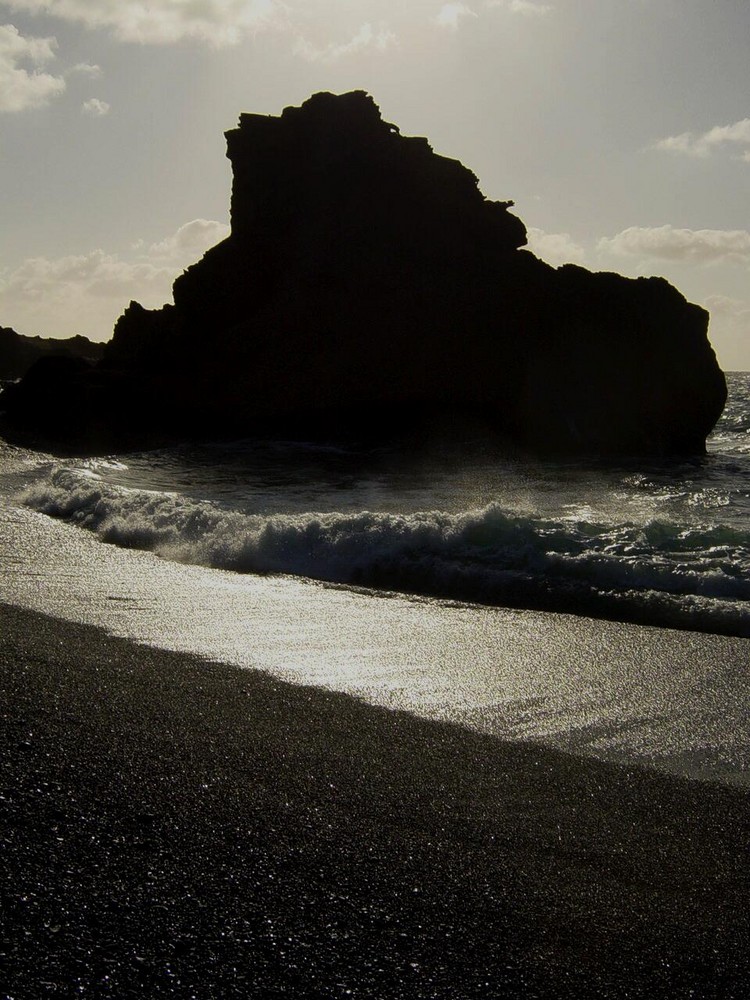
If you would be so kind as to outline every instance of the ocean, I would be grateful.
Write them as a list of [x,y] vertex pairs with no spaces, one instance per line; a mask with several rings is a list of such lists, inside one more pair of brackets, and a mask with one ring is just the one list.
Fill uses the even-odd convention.
[[103,458],[58,458],[0,442],[0,600],[165,648],[187,650],[301,683],[341,690],[379,705],[451,721],[505,738],[538,740],[579,753],[657,766],[691,776],[747,785],[750,776],[750,373],[729,373],[729,402],[703,457],[665,462],[532,461],[503,457],[473,429],[404,444],[374,447],[353,442],[260,441],[213,442]]

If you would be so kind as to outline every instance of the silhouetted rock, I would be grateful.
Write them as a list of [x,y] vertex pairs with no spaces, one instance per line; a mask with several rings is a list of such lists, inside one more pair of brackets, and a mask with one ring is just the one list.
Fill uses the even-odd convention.
[[[239,127],[226,134],[234,175],[230,236],[179,277],[174,284],[174,304],[152,312],[133,302],[120,318],[97,371],[75,378],[77,438],[92,445],[109,435],[114,443],[158,435],[178,437],[272,433],[336,433],[355,427],[377,434],[409,424],[469,415],[515,447],[536,452],[663,455],[700,451],[725,402],[726,385],[707,338],[708,315],[660,278],[631,280],[570,265],[556,270],[524,250],[525,228],[506,202],[490,202],[481,195],[476,177],[458,162],[435,154],[425,138],[403,138],[366,93],[320,94],[278,116],[241,115]],[[39,404],[39,393],[23,382],[7,410],[18,425],[30,422]]]
[[0,380],[11,380],[23,377],[38,358],[55,355],[83,358],[92,362],[99,361],[103,355],[104,344],[93,342],[80,335],[62,339],[23,336],[10,328],[0,327]]

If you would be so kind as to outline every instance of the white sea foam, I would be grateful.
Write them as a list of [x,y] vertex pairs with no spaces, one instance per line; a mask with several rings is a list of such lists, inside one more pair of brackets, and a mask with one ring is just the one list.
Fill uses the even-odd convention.
[[720,524],[684,526],[658,518],[645,522],[602,523],[572,518],[554,519],[508,511],[496,503],[464,513],[421,511],[399,514],[385,512],[249,514],[172,492],[136,490],[108,483],[91,470],[60,467],[26,489],[20,498],[26,506],[93,531],[104,541],[124,547],[150,550],[171,560],[248,573],[285,573],[345,584],[367,585],[489,603],[542,607],[750,634],[750,531]]

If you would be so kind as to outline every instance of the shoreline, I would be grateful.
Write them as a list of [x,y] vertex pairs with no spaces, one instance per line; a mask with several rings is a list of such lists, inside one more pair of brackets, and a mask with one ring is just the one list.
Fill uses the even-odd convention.
[[316,688],[290,685],[267,675],[131,643],[99,630],[0,604],[0,661],[4,683],[7,938],[10,942],[14,998],[61,995],[83,986],[83,995],[362,997],[375,998],[566,997],[744,997],[750,987],[747,840],[750,823],[750,795],[737,789],[574,756],[533,743],[514,743]]
[[25,508],[0,508],[0,601],[69,621],[101,627],[112,635],[240,667],[264,671],[281,680],[344,692],[373,704],[511,740],[535,739],[562,750],[625,763],[641,761],[673,773],[750,786],[747,751],[750,744],[749,640],[623,624],[545,612],[507,610],[358,590],[282,576],[257,576],[176,563],[149,552],[103,544],[96,536]]

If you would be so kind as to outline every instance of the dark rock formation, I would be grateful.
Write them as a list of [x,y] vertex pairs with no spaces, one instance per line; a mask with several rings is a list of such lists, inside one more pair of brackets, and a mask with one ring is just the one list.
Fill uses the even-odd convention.
[[97,362],[103,357],[104,344],[93,342],[80,335],[63,339],[59,339],[23,336],[10,328],[0,327],[0,380],[13,380],[23,377],[35,362],[42,357],[58,356],[82,358],[92,363]]
[[[490,202],[481,195],[476,177],[458,162],[434,154],[426,139],[402,137],[364,92],[319,95],[277,117],[244,114],[226,139],[234,173],[231,235],[180,276],[174,284],[174,305],[150,312],[133,302],[119,319],[103,360],[94,372],[70,377],[66,434],[90,446],[141,442],[150,438],[279,433],[336,433],[355,427],[374,432],[460,414],[481,421],[514,447],[535,452],[664,455],[700,451],[725,402],[726,386],[707,338],[707,315],[660,278],[630,280],[569,265],[556,270],[522,249],[526,230],[507,202]],[[34,421],[43,433],[54,434],[56,426],[39,413],[45,390],[26,379],[6,403],[10,419],[22,427]]]

